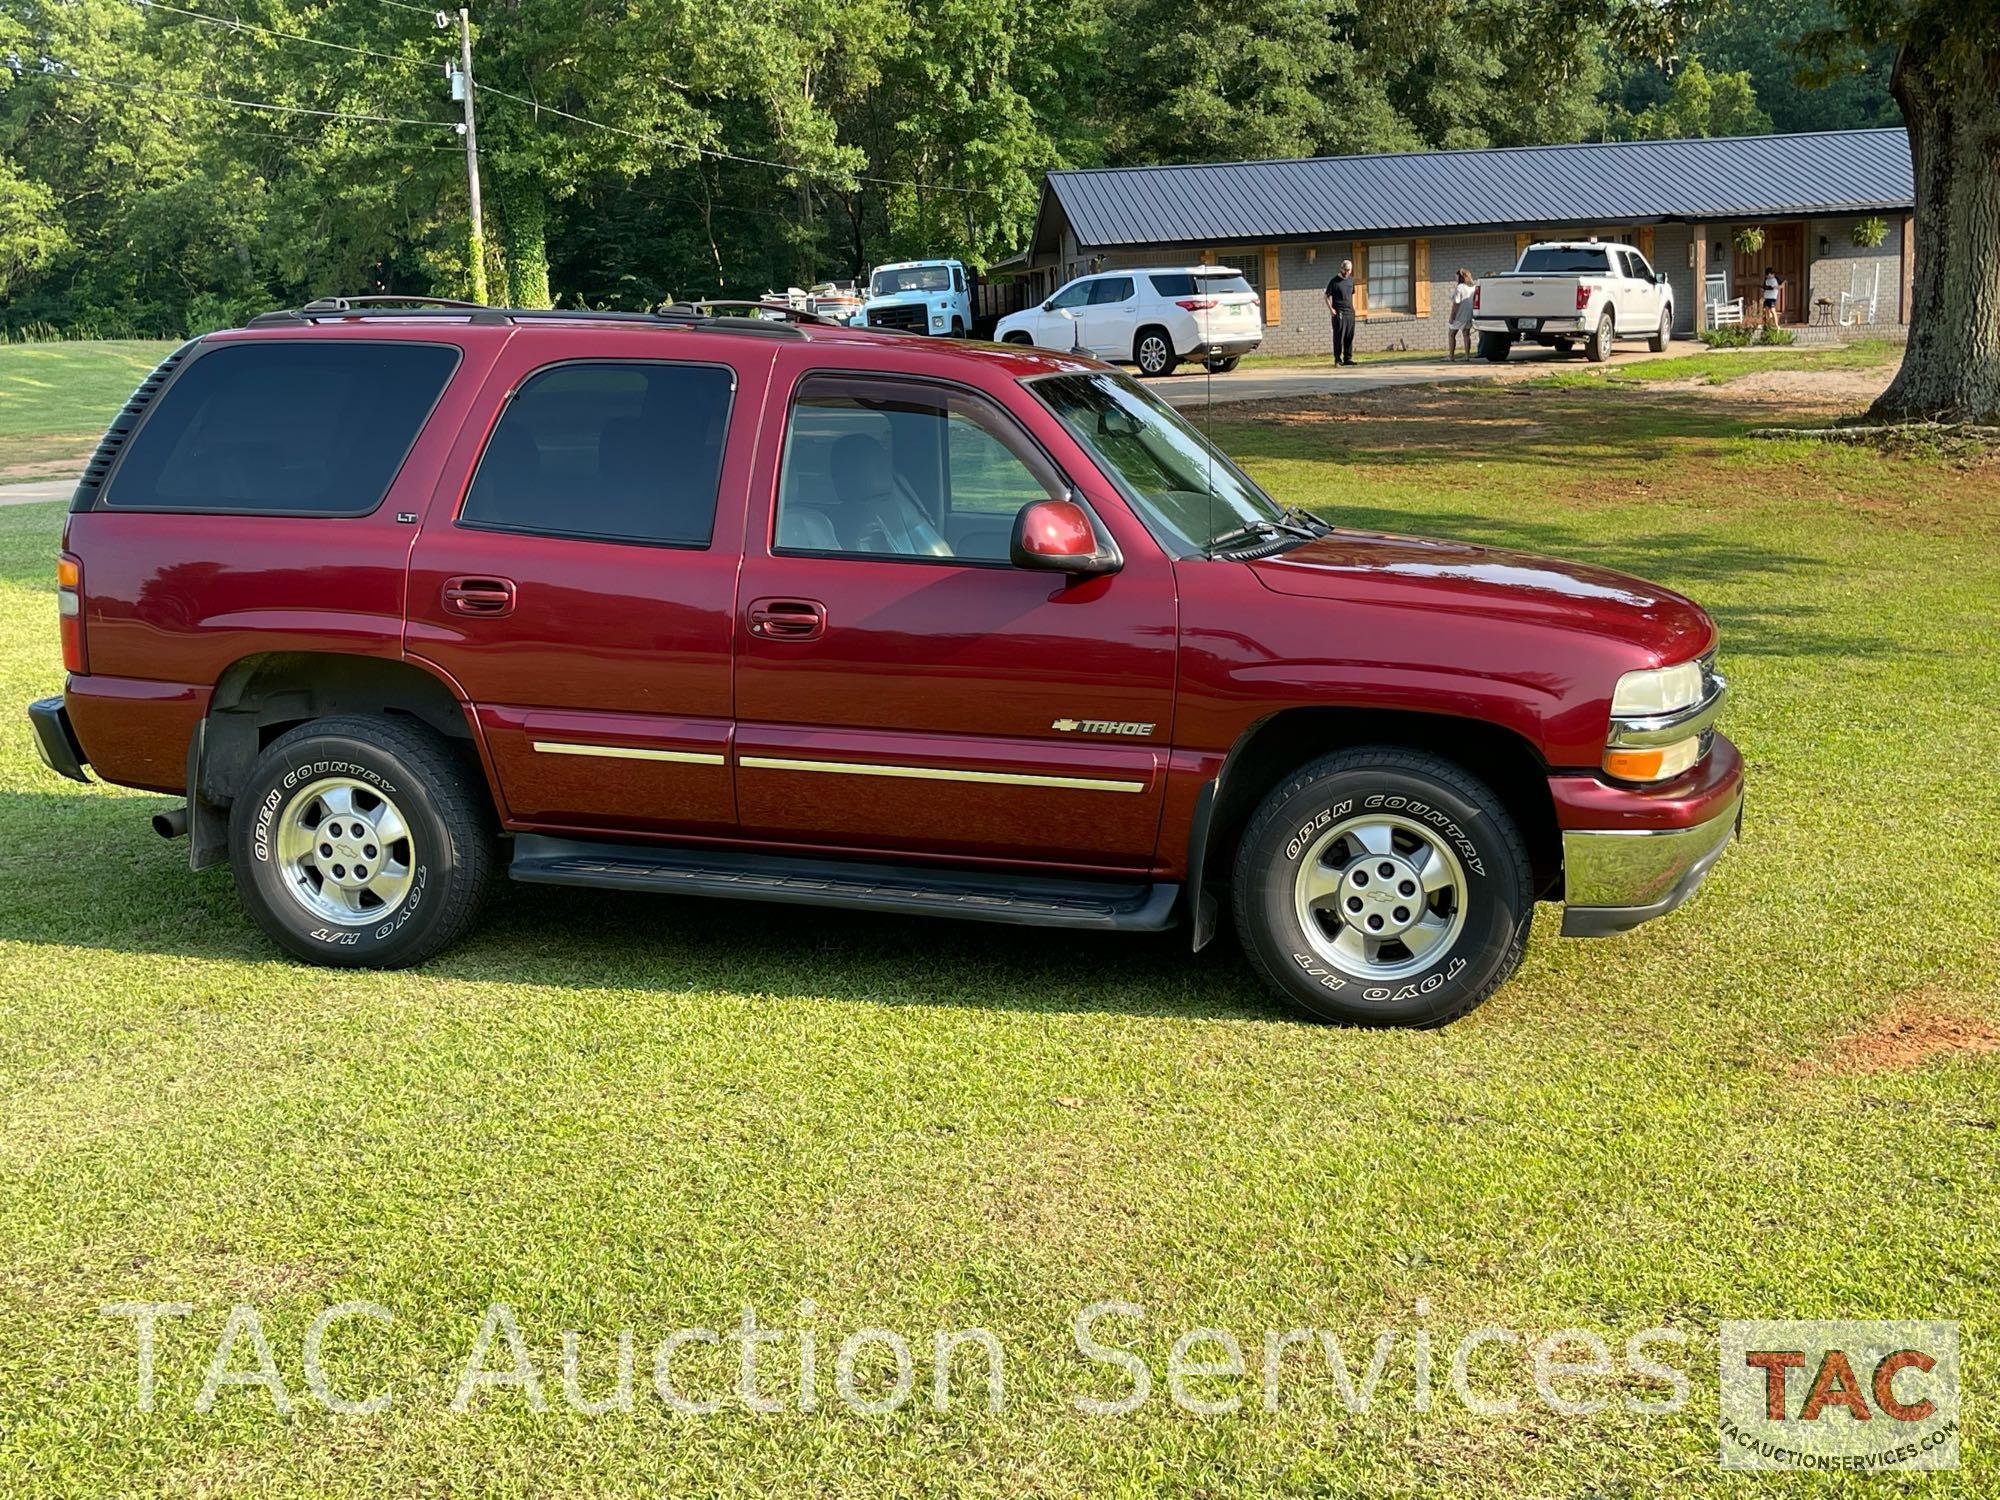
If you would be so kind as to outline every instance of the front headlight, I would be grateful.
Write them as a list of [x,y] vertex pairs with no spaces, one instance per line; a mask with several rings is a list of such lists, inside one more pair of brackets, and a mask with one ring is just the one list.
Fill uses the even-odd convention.
[[1696,766],[1708,751],[1713,725],[1728,689],[1725,680],[1714,670],[1711,656],[1666,667],[1629,672],[1620,678],[1613,692],[1608,739],[1602,762],[1604,773],[1622,781],[1646,783],[1670,780]]
[[1611,713],[1614,718],[1653,716],[1672,713],[1698,704],[1702,699],[1704,688],[1702,666],[1697,659],[1670,667],[1629,672],[1620,678],[1613,695]]

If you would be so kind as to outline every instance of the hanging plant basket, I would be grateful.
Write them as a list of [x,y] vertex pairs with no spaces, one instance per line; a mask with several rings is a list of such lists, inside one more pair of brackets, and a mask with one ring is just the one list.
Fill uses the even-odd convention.
[[1765,231],[1760,227],[1751,226],[1737,229],[1734,234],[1733,241],[1736,249],[1746,255],[1753,255],[1761,251],[1764,247],[1766,239]]
[[1871,248],[1879,246],[1887,238],[1888,226],[1881,217],[1869,217],[1855,222],[1850,233],[1852,243],[1859,248]]

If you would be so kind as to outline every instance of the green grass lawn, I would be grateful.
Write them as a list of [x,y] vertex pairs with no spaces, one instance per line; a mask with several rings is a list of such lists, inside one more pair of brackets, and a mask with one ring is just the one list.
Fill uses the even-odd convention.
[[1646,361],[1569,368],[1550,375],[1543,384],[1556,388],[1628,383],[1693,381],[1712,386],[1724,385],[1761,372],[1782,371],[1881,370],[1901,362],[1903,346],[1887,340],[1871,339],[1831,345],[1796,345],[1709,350]]
[[140,382],[175,345],[170,341],[82,341],[0,345],[0,481],[75,471],[85,459],[114,414]]
[[[1623,939],[1565,943],[1546,908],[1522,972],[1495,1000],[1441,1033],[1382,1034],[1293,1023],[1229,952],[1189,962],[1178,938],[1117,939],[509,886],[472,940],[420,973],[338,974],[282,961],[239,913],[226,871],[194,876],[143,821],[167,799],[65,784],[38,766],[16,707],[0,719],[0,1494],[313,1496],[794,1494],[1634,1496],[1744,1493],[1716,1463],[1715,1328],[1726,1317],[1943,1317],[1965,1321],[1965,1468],[1943,1487],[1995,1493],[2000,1056],[1956,1049],[1870,1072],[1845,1040],[1897,1016],[1953,1018],[1962,1040],[1999,1021],[2000,467],[1742,438],[1769,417],[1718,392],[1448,388],[1270,409],[1220,431],[1273,491],[1348,524],[1447,534],[1627,567],[1691,591],[1718,615],[1750,783],[1746,836],[1687,910]],[[1470,1379],[1518,1411],[1476,1414],[1450,1388],[1449,1351],[1484,1324],[1627,1337],[1667,1326],[1690,1394],[1679,1414],[1558,1416],[1538,1399],[1521,1349],[1487,1345]],[[1256,1370],[1266,1329],[1331,1329],[1359,1375],[1379,1329],[1400,1330],[1371,1409],[1350,1414],[1324,1368],[1292,1349],[1274,1412],[1251,1378],[1195,1377],[1189,1395],[1242,1400],[1228,1415],[1177,1410],[1164,1377],[1177,1334],[1229,1329]],[[0,508],[0,669],[13,704],[60,688],[51,575],[59,507]],[[671,1329],[734,1327],[745,1305],[786,1336],[762,1355],[779,1414],[753,1414],[734,1395],[737,1346],[687,1345],[672,1368],[684,1395],[724,1399],[715,1415],[672,1414],[650,1390],[652,1350]],[[840,1339],[871,1324],[911,1339],[918,1395],[893,1415],[856,1415],[832,1398]],[[281,1417],[255,1386],[193,1408],[226,1316],[254,1303],[296,1407]],[[448,1409],[486,1307],[511,1305],[551,1408],[504,1388]],[[1146,1313],[1096,1329],[1147,1362],[1154,1398],[1130,1416],[1081,1416],[1069,1399],[1131,1389],[1071,1342],[1076,1309],[1116,1297]],[[336,1323],[324,1359],[337,1394],[394,1393],[381,1413],[336,1417],[306,1396],[301,1347],[314,1315],[347,1299],[383,1303],[395,1321]],[[966,1355],[950,1409],[931,1409],[931,1330],[977,1327],[1003,1347],[1004,1408],[989,1415]],[[563,1332],[578,1330],[586,1394],[608,1390],[620,1328],[636,1332],[635,1409],[586,1417],[562,1398]],[[134,1329],[97,1309],[125,1299],[191,1304],[162,1330],[156,1410],[134,1413]],[[820,1407],[799,1412],[801,1329],[816,1333]],[[1415,1337],[1436,1346],[1430,1410],[1413,1409]],[[1658,1401],[1664,1388],[1630,1380],[1608,1393]]]

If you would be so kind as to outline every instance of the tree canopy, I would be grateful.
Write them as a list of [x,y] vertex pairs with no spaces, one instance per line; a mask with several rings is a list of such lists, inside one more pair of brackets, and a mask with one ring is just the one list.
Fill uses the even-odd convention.
[[[953,254],[986,264],[1019,247],[1049,167],[1471,146],[1865,124],[1895,117],[1886,83],[1895,37],[1850,26],[1836,0],[1781,0],[1754,8],[1636,0],[1243,0],[1224,8],[1189,0],[747,0],[715,7],[686,0],[491,0],[470,12],[486,243],[471,246],[460,110],[446,77],[459,52],[457,13],[401,0],[0,0],[0,329],[179,334],[331,291],[466,292],[477,253],[493,296],[525,305],[643,306],[677,295],[753,295],[912,254]],[[1805,56],[1792,44],[1838,26],[1844,41]]]

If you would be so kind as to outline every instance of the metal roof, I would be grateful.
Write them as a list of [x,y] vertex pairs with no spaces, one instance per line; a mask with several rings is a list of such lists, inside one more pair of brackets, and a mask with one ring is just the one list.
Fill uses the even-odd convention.
[[1052,194],[1081,244],[1091,247],[1306,239],[1390,231],[1630,222],[1733,220],[1910,208],[1914,194],[1909,142],[1904,130],[1893,128],[1769,136],[1600,143],[1050,172],[1036,238]]

